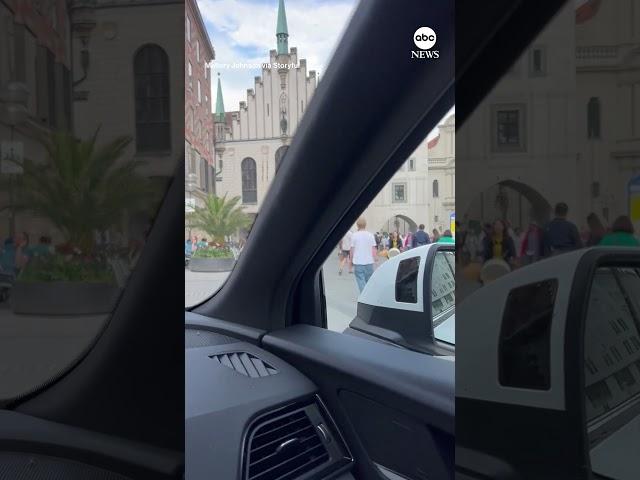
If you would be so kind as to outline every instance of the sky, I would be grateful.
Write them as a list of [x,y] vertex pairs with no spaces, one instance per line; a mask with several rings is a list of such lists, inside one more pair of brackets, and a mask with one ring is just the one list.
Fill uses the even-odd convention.
[[[240,101],[246,101],[246,90],[254,87],[254,78],[262,73],[259,69],[242,69],[218,68],[219,64],[247,63],[254,64],[269,61],[269,51],[276,48],[276,31],[278,0],[197,0],[197,1],[215,51],[216,58],[212,66],[212,104],[215,109],[217,73],[221,74],[222,87],[226,112],[238,110]],[[289,37],[289,47],[297,47],[299,58],[307,59],[307,71],[314,70],[322,77],[324,68],[328,63],[335,47],[357,3],[357,0],[285,0]]]
[[[235,63],[258,64],[269,61],[269,51],[276,48],[276,32],[278,0],[196,0],[204,20],[216,57],[212,65],[212,109],[215,109],[218,72],[221,79],[225,111],[239,110],[239,103],[246,100],[246,90],[254,87],[254,77],[261,75],[261,69],[224,68],[224,64],[231,65]],[[307,71],[315,70],[321,79],[324,71],[357,5],[357,0],[285,0],[285,4],[289,36],[289,47],[297,47],[299,59],[307,59]],[[437,134],[437,128],[428,135],[429,139]],[[445,118],[456,111],[452,109]]]

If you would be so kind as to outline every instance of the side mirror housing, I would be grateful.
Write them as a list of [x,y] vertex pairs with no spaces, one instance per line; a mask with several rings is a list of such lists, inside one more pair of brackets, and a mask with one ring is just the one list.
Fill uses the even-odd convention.
[[[455,249],[455,245],[439,244],[431,244],[409,250],[386,261],[376,270],[358,299],[357,314],[350,324],[346,332],[358,335],[365,334],[379,340],[413,350],[434,355],[454,356],[455,331],[452,318],[449,324],[434,324],[434,317],[438,319],[453,317],[455,281],[451,270],[450,283],[445,289],[448,296],[436,302],[437,312],[433,309],[433,297],[439,293],[434,292],[431,277],[435,262],[437,252],[449,252],[453,259]],[[434,334],[434,328],[441,328],[443,337],[453,340],[449,343],[440,341]],[[436,290],[443,289],[439,285]]]

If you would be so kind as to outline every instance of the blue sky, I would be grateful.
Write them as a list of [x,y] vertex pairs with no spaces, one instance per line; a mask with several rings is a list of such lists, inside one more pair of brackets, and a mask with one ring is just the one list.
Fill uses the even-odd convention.
[[[269,50],[274,49],[276,45],[275,33],[277,16],[278,0],[196,0],[201,12],[216,54],[212,67],[212,103],[215,109],[217,73],[221,73],[225,107],[227,111],[237,110],[240,101],[246,100],[246,90],[254,86],[254,77],[260,75],[260,69],[242,69],[216,68],[220,64],[246,63],[253,64],[269,61]],[[285,0],[290,47],[297,47],[299,58],[307,59],[307,70],[317,70],[321,76],[344,29],[357,4],[357,0]]]

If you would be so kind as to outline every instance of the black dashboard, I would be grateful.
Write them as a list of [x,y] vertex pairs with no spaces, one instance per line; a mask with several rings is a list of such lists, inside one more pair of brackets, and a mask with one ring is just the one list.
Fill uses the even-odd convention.
[[212,330],[201,323],[196,315],[187,313],[185,332],[185,476],[187,480],[206,479],[281,480],[334,479],[348,480],[353,478],[349,472],[353,463],[352,455],[320,397],[316,386],[304,375],[287,363],[251,342],[251,336],[244,332],[240,335],[241,340]]

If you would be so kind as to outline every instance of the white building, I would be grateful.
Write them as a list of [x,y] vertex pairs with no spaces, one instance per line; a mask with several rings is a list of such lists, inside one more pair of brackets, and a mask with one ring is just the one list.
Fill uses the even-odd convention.
[[458,166],[470,181],[458,195],[458,220],[468,219],[490,222],[497,218],[506,217],[513,225],[526,227],[532,209],[540,219],[547,218],[554,203],[564,200],[570,207],[570,215],[580,219],[579,196],[573,180],[576,176],[575,151],[575,47],[572,41],[567,42],[575,17],[573,4],[562,10],[541,33],[457,132]]
[[424,224],[427,231],[431,232],[435,228],[442,232],[450,228],[450,217],[455,211],[455,116],[451,115],[438,127],[439,133],[433,139],[423,141],[377,196],[363,214],[367,220],[369,229],[374,231],[389,232],[396,230],[402,234],[410,230],[415,232],[417,225]]
[[306,107],[316,88],[317,80],[315,71],[307,71],[306,59],[299,59],[296,47],[288,48],[288,33],[284,1],[280,0],[276,33],[277,49],[270,51],[269,63],[255,79],[254,88],[247,89],[247,100],[240,103],[239,110],[225,113],[219,81],[214,121],[216,132],[215,152],[216,156],[216,170],[220,172],[216,186],[217,195],[241,196],[245,212],[256,214],[293,136]]
[[[220,80],[218,86],[214,123],[216,131],[215,153],[216,157],[216,170],[220,173],[216,187],[216,195],[241,196],[244,210],[252,215],[258,212],[267,191],[317,85],[316,71],[307,71],[306,59],[300,59],[296,47],[288,48],[288,33],[284,0],[279,0],[276,35],[277,49],[269,51],[269,66],[262,69],[262,76],[255,77],[254,88],[247,90],[247,100],[240,103],[239,110],[225,113]],[[437,228],[442,231],[449,228],[449,217],[455,209],[455,120],[452,115],[440,128],[440,135],[431,142],[424,141],[380,193],[364,213],[370,229],[384,231],[416,229],[417,225],[424,223],[428,229]]]

